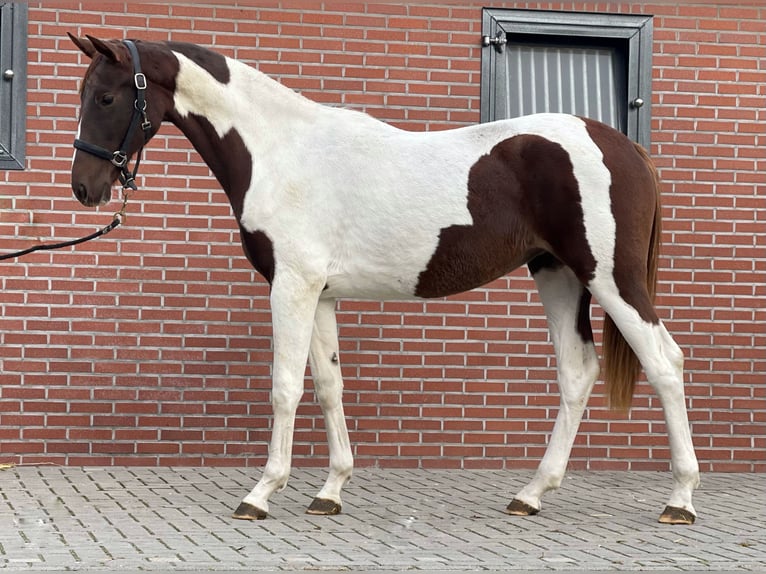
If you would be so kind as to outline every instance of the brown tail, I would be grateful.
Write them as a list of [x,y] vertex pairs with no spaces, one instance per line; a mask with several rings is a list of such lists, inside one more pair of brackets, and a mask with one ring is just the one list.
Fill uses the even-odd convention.
[[[638,359],[611,318],[607,315],[604,322],[602,349],[604,360],[604,379],[607,386],[610,408],[621,411],[629,410],[634,392],[635,384],[640,372],[641,366]],[[656,283],[661,237],[661,210],[660,181],[656,167],[647,152],[641,145],[634,145],[653,175],[656,201],[655,211],[652,234],[649,245],[647,261],[647,289],[652,300],[654,300],[656,289]]]

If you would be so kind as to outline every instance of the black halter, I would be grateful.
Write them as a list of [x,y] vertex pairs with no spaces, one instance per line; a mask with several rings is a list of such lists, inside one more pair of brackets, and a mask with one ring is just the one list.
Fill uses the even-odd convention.
[[[142,72],[138,52],[134,42],[130,40],[123,40],[130,53],[133,64],[136,97],[131,121],[126,134],[118,150],[111,152],[100,146],[89,143],[79,139],[75,139],[73,144],[76,149],[84,151],[102,159],[107,160],[120,169],[119,179],[125,189],[136,190],[135,178],[138,172],[142,151],[144,146],[148,140],[151,124],[146,115],[147,104],[145,96],[147,85],[146,77]],[[136,129],[140,126],[144,133],[144,142],[138,150],[134,168],[132,172],[127,168],[128,158],[127,148],[135,135]]]

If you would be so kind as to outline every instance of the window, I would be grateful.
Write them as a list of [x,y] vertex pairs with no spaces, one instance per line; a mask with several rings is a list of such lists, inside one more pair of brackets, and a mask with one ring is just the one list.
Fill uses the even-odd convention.
[[0,169],[23,169],[25,152],[26,84],[27,42],[27,5],[20,3],[0,3]]
[[597,119],[618,129],[647,148],[650,142],[652,17],[614,14],[573,13],[549,11],[485,9],[483,15],[483,37],[481,103],[482,122],[540,112],[565,112]]

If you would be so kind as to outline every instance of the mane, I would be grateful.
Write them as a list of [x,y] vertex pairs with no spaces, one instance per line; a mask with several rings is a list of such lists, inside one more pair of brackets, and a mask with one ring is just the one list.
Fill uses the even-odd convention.
[[219,53],[195,44],[169,41],[163,43],[170,51],[182,54],[205,70],[214,78],[218,81],[225,84],[229,82],[230,76],[230,71],[226,61],[226,57]]

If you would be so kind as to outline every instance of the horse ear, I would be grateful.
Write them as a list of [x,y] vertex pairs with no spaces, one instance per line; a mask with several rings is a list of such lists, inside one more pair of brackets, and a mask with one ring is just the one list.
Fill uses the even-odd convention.
[[96,50],[90,40],[86,38],[80,38],[68,32],[66,32],[72,42],[85,54],[92,59],[96,53]]
[[96,51],[102,54],[108,58],[113,62],[120,63],[122,59],[119,54],[112,45],[97,38],[86,34],[86,37]]

